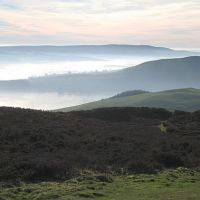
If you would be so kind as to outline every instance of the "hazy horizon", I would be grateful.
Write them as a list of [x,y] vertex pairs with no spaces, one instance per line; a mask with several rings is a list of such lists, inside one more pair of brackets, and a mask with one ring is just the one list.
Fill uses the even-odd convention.
[[195,48],[189,47],[184,47],[174,46],[176,47],[171,46],[155,45],[146,43],[142,44],[134,43],[89,43],[81,44],[83,43],[65,44],[56,44],[46,43],[34,44],[30,43],[26,44],[20,43],[22,44],[0,44],[0,47],[6,47],[27,46],[33,46],[31,47],[38,46],[53,46],[57,47],[64,46],[97,46],[112,45],[116,45],[139,46],[149,46],[161,48],[166,48],[170,49],[177,50],[198,51],[199,53],[200,49],[200,46]]

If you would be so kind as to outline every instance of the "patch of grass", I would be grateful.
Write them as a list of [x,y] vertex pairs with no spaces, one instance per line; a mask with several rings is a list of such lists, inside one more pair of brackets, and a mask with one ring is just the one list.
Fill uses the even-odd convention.
[[167,123],[168,122],[164,121],[160,123],[162,124],[159,125],[159,127],[161,131],[162,132],[166,133],[167,131]]
[[134,175],[113,176],[109,178],[110,181],[104,181],[104,179],[98,179],[98,177],[108,177],[108,175],[96,174],[84,174],[79,177],[64,182],[56,183],[56,182],[32,184],[24,184],[7,188],[8,187],[0,187],[0,199],[3,200],[55,200],[55,199],[62,200],[82,200],[86,199],[111,200],[166,200],[170,199],[173,200],[200,200],[200,172],[183,168],[179,168],[175,170],[168,170],[158,174],[148,175],[146,174]]

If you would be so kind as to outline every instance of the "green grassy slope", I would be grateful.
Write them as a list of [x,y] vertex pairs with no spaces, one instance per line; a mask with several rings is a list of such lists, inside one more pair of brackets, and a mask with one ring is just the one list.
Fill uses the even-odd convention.
[[98,101],[85,104],[81,105],[57,110],[58,111],[62,111],[66,112],[76,110],[88,110],[103,107],[157,107],[164,108],[170,110],[175,110],[192,111],[199,110],[200,108],[200,89],[187,88],[185,89],[180,89],[172,90],[157,92],[145,93],[126,97],[105,99]]
[[86,199],[91,200],[91,199],[106,200],[165,200],[169,199],[178,200],[200,200],[200,172],[195,171],[182,168],[177,168],[179,169],[167,171],[155,175],[146,175],[142,174],[136,175],[130,175],[116,176],[101,174],[96,174],[92,172],[86,172],[79,177],[63,182],[47,182],[32,184],[20,184],[16,186],[0,186],[0,199],[3,200],[53,200],[82,200]]

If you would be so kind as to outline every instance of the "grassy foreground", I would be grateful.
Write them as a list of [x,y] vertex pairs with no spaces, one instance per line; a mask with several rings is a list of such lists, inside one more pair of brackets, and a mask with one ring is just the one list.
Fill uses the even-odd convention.
[[97,174],[90,172],[85,172],[80,177],[60,183],[53,183],[21,184],[17,186],[5,185],[1,185],[0,192],[0,200],[27,200],[25,199],[34,200],[53,200],[57,199],[62,200],[80,200],[85,199],[114,200],[200,200],[200,172],[190,170],[182,168],[177,168],[179,169],[164,172],[154,175],[132,175],[114,176]]

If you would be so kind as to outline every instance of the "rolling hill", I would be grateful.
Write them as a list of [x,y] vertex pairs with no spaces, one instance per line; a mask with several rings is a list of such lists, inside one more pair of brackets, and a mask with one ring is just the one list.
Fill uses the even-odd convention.
[[157,92],[134,91],[131,91],[122,93],[110,98],[106,99],[81,105],[57,110],[58,111],[63,111],[65,112],[77,110],[87,110],[106,107],[157,107],[164,108],[170,110],[175,110],[192,111],[199,110],[200,108],[200,89],[186,88],[188,89],[179,89]]
[[55,92],[59,93],[80,94],[89,95],[102,94],[113,95],[120,92],[131,90],[140,90],[157,91],[181,88],[200,88],[200,81],[199,77],[200,71],[200,57],[195,56],[193,57],[180,58],[172,59],[167,59],[147,62],[134,67],[129,68],[113,72],[71,74],[55,75],[21,80],[5,81],[0,81],[0,91],[13,92]]

